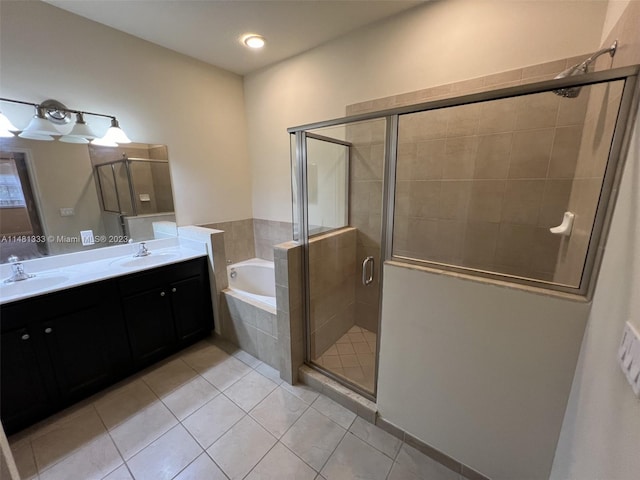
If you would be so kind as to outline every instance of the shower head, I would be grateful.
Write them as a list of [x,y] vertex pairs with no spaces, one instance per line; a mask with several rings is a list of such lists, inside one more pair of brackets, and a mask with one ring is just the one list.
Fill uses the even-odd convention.
[[[616,39],[610,47],[599,50],[582,62],[572,66],[557,75],[554,79],[559,79],[583,74],[587,73],[590,65],[600,56],[608,52],[611,57],[615,56],[618,44]],[[569,87],[552,91],[556,94],[566,98],[575,98],[580,94],[581,87]]]

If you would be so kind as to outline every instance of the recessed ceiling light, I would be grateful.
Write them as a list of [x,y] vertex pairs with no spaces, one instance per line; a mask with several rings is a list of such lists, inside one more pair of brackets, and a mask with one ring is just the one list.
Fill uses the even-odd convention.
[[248,47],[254,49],[259,49],[265,46],[265,40],[262,36],[255,34],[247,34],[242,37],[242,42]]

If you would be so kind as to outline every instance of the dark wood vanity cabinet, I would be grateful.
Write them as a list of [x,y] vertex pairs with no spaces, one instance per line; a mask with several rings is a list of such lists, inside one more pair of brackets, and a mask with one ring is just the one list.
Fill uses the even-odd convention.
[[124,314],[129,334],[134,363],[139,368],[152,363],[183,346],[187,345],[207,334],[213,328],[210,295],[206,263],[200,259],[127,276],[119,280]]
[[119,303],[112,300],[118,291],[112,281],[106,281],[37,297],[3,306],[1,310],[1,362],[0,409],[3,423],[8,431],[41,417],[62,406],[67,405],[97,391],[112,382],[127,370],[131,355]]
[[204,257],[184,262],[2,305],[0,309],[0,412],[4,429],[10,434],[113,383],[138,370],[209,334],[213,327],[207,264]]

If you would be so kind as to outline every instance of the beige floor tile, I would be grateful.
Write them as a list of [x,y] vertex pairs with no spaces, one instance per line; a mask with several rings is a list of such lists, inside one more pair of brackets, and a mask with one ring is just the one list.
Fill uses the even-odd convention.
[[358,358],[355,354],[346,354],[344,355],[340,355],[340,359],[343,367],[345,368],[350,367],[355,367],[360,366],[360,364]]
[[197,457],[204,452],[182,425],[177,425],[132,458],[127,463],[136,480],[170,480],[179,473]]
[[357,333],[348,333],[349,338],[352,344],[353,343],[366,342],[364,335],[360,332],[355,332]]
[[88,442],[58,463],[40,473],[40,480],[99,480],[123,463],[122,459],[108,434],[106,432]]
[[256,371],[272,381],[278,385],[279,385],[284,381],[280,377],[280,373],[278,370],[263,362],[261,362],[255,369]]
[[121,387],[109,393],[95,402],[94,404],[97,411],[107,428],[110,430],[132,417],[140,411],[156,402],[158,398],[149,387],[146,383],[141,380],[136,380]]
[[331,420],[314,409],[310,407],[286,433],[281,440],[285,445],[314,469],[320,470],[333,451],[345,434],[346,430]]
[[348,331],[347,333],[360,333],[364,330],[360,327],[356,326],[352,326]]
[[354,342],[353,345],[354,351],[358,354],[369,354],[373,353],[368,343],[366,341],[364,342]]
[[284,433],[289,429],[308,407],[308,404],[282,387],[278,387],[249,413],[256,420],[273,435],[277,438],[281,438]]
[[163,398],[164,403],[179,420],[183,420],[212,399],[221,393],[202,377],[198,376],[186,384],[180,387]]
[[206,453],[203,453],[183,470],[174,480],[227,480],[226,476]]
[[10,446],[17,468],[22,480],[29,480],[37,478],[37,469],[30,439],[26,439]]
[[351,425],[356,417],[356,414],[347,409],[333,400],[321,394],[312,405],[312,407],[347,430]]
[[248,412],[252,409],[277,387],[275,383],[263,376],[257,372],[253,370],[239,380],[224,391],[224,394],[245,411]]
[[96,439],[106,432],[104,426],[92,404],[68,416],[64,417],[52,424],[47,426],[45,434],[33,433],[31,441],[35,460],[39,472],[42,472],[66,457],[81,449],[87,444]]
[[352,344],[350,342],[348,343],[338,343],[336,346],[340,355],[355,354],[355,351]]
[[379,427],[368,422],[361,417],[357,417],[351,426],[350,431],[355,435],[367,443],[393,459],[395,458],[403,442]]
[[270,450],[277,440],[253,419],[247,416],[235,425],[209,448],[207,452],[231,480],[244,478],[266,453]]
[[233,357],[228,357],[226,360],[200,373],[204,378],[211,383],[218,389],[223,391],[253,370],[250,367]]
[[133,416],[109,432],[123,457],[127,460],[154,441],[173,427],[178,423],[175,417],[167,407],[161,402],[157,402],[143,409]]
[[184,354],[179,357],[195,370],[201,374],[205,371],[222,363],[222,362],[231,356],[218,347],[205,342],[202,342],[193,349]]
[[386,456],[357,437],[349,433],[344,437],[323,468],[321,472],[324,477],[328,480],[351,478],[360,478],[370,480],[385,480],[393,464],[393,460]]
[[362,369],[359,365],[354,367],[346,367],[344,368],[345,376],[351,380],[357,382],[361,382],[365,380],[364,374]]
[[281,384],[282,388],[295,395],[302,400],[308,404],[311,404],[318,397],[319,393],[313,389],[305,385],[301,384],[291,385],[285,382]]
[[246,478],[246,480],[314,480],[316,476],[317,472],[313,470],[281,443],[277,443],[269,452],[256,466]]
[[349,340],[348,334],[344,334],[341,338],[336,341],[336,344],[351,343],[350,338]]
[[248,353],[242,350],[238,350],[233,356],[247,365],[252,368],[256,368],[261,362],[261,361]]
[[246,414],[229,399],[223,395],[219,395],[181,422],[200,444],[203,448],[207,448],[212,444],[230,428]]
[[335,344],[334,344],[326,350],[323,354],[324,356],[337,355],[338,355],[338,352],[336,347]]
[[123,464],[104,478],[103,480],[134,480],[125,464]]
[[362,366],[370,366],[374,365],[375,361],[375,358],[373,354],[358,354],[357,356],[359,365]]
[[328,368],[341,368],[342,364],[341,359],[339,355],[328,355],[326,354],[321,357],[323,361],[322,360],[322,365]]
[[[426,478],[437,480],[458,480],[458,474],[406,444],[403,444],[396,458],[396,462],[403,468],[396,470],[409,471],[419,479]],[[400,480],[401,478],[397,472],[393,478]]]
[[179,357],[155,369],[151,372],[145,375],[143,379],[152,390],[160,397],[166,396],[174,390],[194,379],[198,374]]

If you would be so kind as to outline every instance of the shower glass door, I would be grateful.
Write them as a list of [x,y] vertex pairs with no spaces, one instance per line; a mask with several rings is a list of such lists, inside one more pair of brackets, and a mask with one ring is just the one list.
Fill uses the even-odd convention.
[[375,392],[381,288],[381,258],[383,189],[386,119],[377,119],[364,122],[352,123],[298,133],[296,149],[298,172],[297,181],[302,183],[297,190],[301,201],[295,201],[302,222],[299,239],[304,243],[306,256],[306,362],[370,398],[375,398]]

